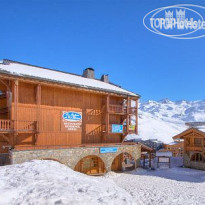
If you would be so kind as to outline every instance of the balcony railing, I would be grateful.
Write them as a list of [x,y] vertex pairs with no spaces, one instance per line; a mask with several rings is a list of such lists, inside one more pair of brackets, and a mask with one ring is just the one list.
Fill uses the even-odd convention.
[[13,120],[8,120],[0,119],[0,132],[15,132],[13,131],[20,132],[37,132],[38,128],[37,123],[37,121],[17,121],[16,125],[17,127],[17,129],[15,129],[15,121]]
[[125,109],[127,108],[121,105],[117,105],[111,104],[109,106],[109,112],[112,113],[120,113],[125,114],[127,109]]
[[[127,108],[126,106],[118,105],[110,104],[109,107],[109,111],[110,113],[125,114],[127,113]],[[130,108],[129,109],[128,115],[129,114],[131,114],[136,115],[137,111],[137,108],[136,107],[132,107]]]
[[1,131],[5,132],[3,131],[8,132],[9,132],[13,131],[14,127],[14,122],[11,120],[0,120],[0,131],[3,132]]
[[135,115],[137,112],[137,108],[136,107],[133,107],[129,108],[129,114],[131,114]]
[[37,131],[37,121],[18,121],[18,132],[33,132]]

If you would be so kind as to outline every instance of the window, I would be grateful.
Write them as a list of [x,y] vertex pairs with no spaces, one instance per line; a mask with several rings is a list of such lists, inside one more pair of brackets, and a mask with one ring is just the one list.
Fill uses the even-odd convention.
[[202,162],[204,161],[204,159],[202,155],[203,154],[197,153],[196,153],[192,155],[191,160],[191,161]]
[[202,145],[202,138],[194,138],[194,144],[197,145]]

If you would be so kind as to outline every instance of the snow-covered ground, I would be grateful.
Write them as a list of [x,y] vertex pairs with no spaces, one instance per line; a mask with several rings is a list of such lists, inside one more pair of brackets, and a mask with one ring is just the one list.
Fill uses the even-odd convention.
[[112,180],[101,178],[88,176],[74,171],[66,166],[54,161],[41,161],[36,160],[16,165],[12,165],[0,167],[0,205],[36,205],[55,204],[55,205],[66,204],[131,204],[132,200],[127,192],[116,185]]
[[172,137],[189,128],[185,126],[185,122],[205,121],[205,100],[197,101],[178,101],[174,102],[167,99],[159,101],[151,101],[140,103],[139,110],[139,136],[143,139],[157,139],[162,141],[166,143],[170,143],[172,141]]
[[63,165],[53,161],[34,161],[28,162],[18,165],[13,165],[0,167],[0,204],[3,205],[31,204],[35,205],[48,204],[70,204],[108,204],[112,205],[117,204],[119,205],[124,204],[144,205],[149,204],[154,205],[163,204],[205,204],[205,196],[204,192],[205,188],[205,172],[203,171],[189,169],[177,167],[181,161],[172,159],[172,168],[170,169],[165,167],[154,170],[148,170],[138,169],[135,171],[124,173],[114,173],[112,172],[102,177],[92,177],[79,173],[75,172]]

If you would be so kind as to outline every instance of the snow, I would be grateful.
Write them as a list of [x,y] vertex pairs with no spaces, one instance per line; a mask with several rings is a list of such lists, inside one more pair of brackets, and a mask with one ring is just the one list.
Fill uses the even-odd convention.
[[132,197],[132,204],[143,205],[158,205],[160,204],[165,205],[178,204],[176,205],[193,204],[205,204],[205,197],[204,193],[205,187],[205,172],[203,171],[179,167],[178,166],[182,165],[182,158],[172,158],[171,161],[172,165],[170,169],[164,165],[164,167],[154,170],[150,170],[138,169],[135,171],[124,173],[118,174],[118,177],[114,176],[114,177],[110,176],[109,178],[113,180],[117,185],[127,191]]
[[176,204],[180,205],[187,204],[205,204],[205,197],[204,193],[205,187],[205,172],[203,171],[185,168],[181,168],[182,162],[182,158],[171,158],[171,167],[170,169],[165,165],[156,170],[156,164],[154,164],[155,170],[145,170],[140,168],[133,171],[122,173],[117,173],[111,172],[101,177],[93,177],[72,171],[71,169],[57,162],[36,160],[17,165],[13,165],[0,167],[0,205],[35,204],[84,204],[106,204],[110,205],[119,204],[147,205],[150,204],[154,205],[167,204]]
[[139,96],[134,93],[128,91],[112,84],[103,82],[99,80],[86,78],[84,77],[73,74],[66,73],[54,70],[37,67],[29,65],[27,65],[16,63],[11,61],[9,65],[1,64],[0,65],[0,71],[7,72],[8,72],[14,75],[29,77],[33,77],[40,78],[43,80],[51,80],[57,82],[66,83],[85,88],[101,89],[110,92],[115,92],[129,95],[134,96]]
[[113,181],[109,179],[88,176],[74,171],[62,164],[52,161],[43,161],[34,160],[23,164],[0,167],[0,205],[15,205],[19,204],[23,205],[34,204],[42,205],[47,204],[115,204],[131,204],[130,195],[124,190],[115,185]]
[[176,102],[165,99],[166,100],[155,101],[151,101],[140,103],[139,108],[139,133],[140,137],[144,140],[157,138],[159,140],[165,143],[169,143],[173,141],[172,137],[182,132],[189,128],[185,124],[185,122],[190,122],[205,121],[205,100],[197,101],[176,101]]
[[134,134],[128,134],[127,136],[126,134],[125,140],[131,140],[136,139],[140,139],[142,138],[138,135]]

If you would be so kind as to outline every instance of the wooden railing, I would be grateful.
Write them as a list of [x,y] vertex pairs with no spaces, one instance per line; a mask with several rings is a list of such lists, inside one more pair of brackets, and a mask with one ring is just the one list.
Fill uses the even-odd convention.
[[127,108],[121,105],[117,105],[111,104],[109,106],[109,112],[114,113],[121,113],[125,114],[127,109],[125,109]]
[[[17,121],[16,125],[14,120],[8,120],[0,119],[0,132],[15,132],[13,131],[22,132],[37,132],[38,130],[37,121]],[[16,130],[14,125],[18,126]]]
[[137,108],[136,107],[133,107],[129,108],[129,114],[131,114],[136,115],[137,111]]
[[0,131],[6,131],[11,132],[14,128],[14,122],[11,120],[0,120]]
[[33,132],[37,131],[37,122],[35,121],[18,121],[18,132]]
[[[109,112],[112,113],[119,113],[126,114],[127,112],[127,108],[126,106],[118,105],[110,104],[109,107]],[[129,109],[129,113],[127,114],[131,114],[136,115],[137,111],[137,108],[136,107],[132,107],[130,108]]]

